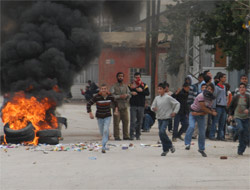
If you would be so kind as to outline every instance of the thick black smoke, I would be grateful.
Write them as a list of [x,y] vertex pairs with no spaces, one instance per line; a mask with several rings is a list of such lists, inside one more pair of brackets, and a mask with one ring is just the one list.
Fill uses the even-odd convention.
[[[23,91],[27,93],[39,97],[50,97],[59,104],[72,85],[74,76],[81,70],[83,66],[87,64],[93,59],[99,55],[101,47],[101,40],[98,31],[93,22],[92,14],[97,12],[98,6],[90,6],[91,2],[74,2],[67,1],[57,2],[44,1],[33,3],[29,6],[25,6],[25,8],[18,19],[17,33],[11,37],[11,39],[3,44],[1,50],[1,93]],[[53,88],[57,85],[61,91],[58,94]],[[97,5],[101,2],[95,2]]]
[[[19,1],[7,0],[1,2],[1,11],[2,21],[1,26],[5,26],[1,30],[1,65],[0,69],[1,75],[1,93],[24,91],[26,95],[40,97],[49,97],[60,105],[67,92],[68,93],[73,82],[74,77],[81,71],[83,67],[100,54],[102,44],[98,30],[95,25],[93,18],[98,15],[103,7],[112,15],[115,22],[127,23],[136,18],[134,15],[139,15],[140,5],[140,1],[106,1],[102,0],[94,1],[84,0],[50,1],[46,0],[38,1]],[[60,91],[55,91],[55,86],[58,86]]]

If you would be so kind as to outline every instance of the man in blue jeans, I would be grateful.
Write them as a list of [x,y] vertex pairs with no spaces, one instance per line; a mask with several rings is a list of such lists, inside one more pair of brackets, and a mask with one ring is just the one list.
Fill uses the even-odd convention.
[[214,107],[216,108],[217,116],[213,118],[212,124],[210,129],[209,138],[211,140],[216,140],[215,136],[216,130],[216,126],[218,123],[218,129],[217,140],[225,141],[224,130],[226,119],[226,109],[227,105],[226,88],[224,84],[226,81],[226,74],[222,73],[219,73],[218,76],[219,82],[216,84],[214,93],[215,99]]
[[186,148],[184,149],[188,150],[190,149],[193,132],[194,132],[195,124],[197,121],[199,133],[198,142],[199,147],[198,151],[203,157],[207,157],[206,153],[204,152],[205,148],[205,115],[209,113],[210,114],[214,116],[216,116],[217,113],[213,110],[212,109],[211,110],[214,97],[213,94],[214,90],[214,86],[213,84],[209,84],[204,92],[200,93],[195,99],[193,104],[192,104],[190,108],[189,121],[189,126],[186,132],[185,138],[184,140]]
[[249,145],[249,130],[248,132],[249,124],[249,119],[248,117],[250,105],[250,97],[247,93],[246,95],[246,87],[247,87],[245,83],[241,83],[239,86],[239,94],[233,97],[233,99],[229,107],[229,115],[228,120],[232,120],[234,116],[237,128],[238,135],[239,133],[239,138],[238,155],[243,155],[247,145]]
[[102,83],[101,87],[100,92],[91,99],[87,104],[87,112],[88,112],[91,119],[94,119],[94,116],[92,112],[91,107],[95,102],[96,104],[97,109],[96,113],[96,117],[98,122],[98,126],[100,131],[100,133],[102,136],[102,153],[106,153],[107,148],[106,145],[107,142],[109,137],[109,128],[111,120],[111,103],[113,102],[115,105],[115,110],[114,114],[118,115],[118,103],[116,102],[114,97],[109,93],[106,85]]
[[159,136],[162,143],[163,151],[161,155],[162,156],[166,156],[169,151],[170,150],[173,154],[175,151],[175,149],[173,145],[166,132],[166,129],[170,119],[176,115],[180,108],[180,103],[172,97],[166,94],[165,91],[165,86],[161,82],[158,86],[158,96],[156,96],[152,104],[151,108],[155,113],[156,111],[156,116],[158,120]]

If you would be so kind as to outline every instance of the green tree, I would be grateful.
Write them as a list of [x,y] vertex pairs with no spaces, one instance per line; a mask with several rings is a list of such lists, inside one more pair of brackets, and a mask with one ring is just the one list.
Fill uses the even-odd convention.
[[171,37],[171,43],[170,48],[166,62],[168,66],[168,71],[174,74],[178,74],[181,63],[182,65],[185,61],[185,44],[187,28],[186,29],[187,20],[190,19],[191,21],[191,37],[193,34],[193,28],[197,25],[196,23],[198,20],[199,15],[203,12],[210,11],[213,6],[214,2],[210,1],[206,1],[192,0],[193,1],[187,0],[174,0],[175,4],[168,5],[164,15],[168,21],[162,25],[161,29],[166,35]]
[[215,53],[215,45],[218,44],[219,48],[221,48],[225,55],[229,56],[230,58],[229,64],[227,70],[233,70],[235,69],[240,70],[245,68],[246,61],[247,49],[248,31],[244,30],[242,26],[248,13],[249,13],[248,1],[244,0],[237,0],[239,1],[231,0],[225,0],[216,2],[216,6],[212,12],[206,14],[202,12],[199,17],[196,17],[196,32],[201,35],[203,40],[205,44],[214,45],[214,48],[210,51]]

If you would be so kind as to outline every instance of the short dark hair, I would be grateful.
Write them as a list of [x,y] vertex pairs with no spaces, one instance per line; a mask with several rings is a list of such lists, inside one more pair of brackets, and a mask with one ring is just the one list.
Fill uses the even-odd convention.
[[116,74],[116,78],[119,78],[117,77],[121,74],[123,74],[124,77],[124,73],[123,72],[119,72]]
[[203,72],[202,74],[201,72],[198,76],[198,78],[201,77],[205,78],[204,77]]
[[162,83],[166,86],[164,87],[169,87],[169,83],[168,83],[165,81]]
[[211,87],[214,92],[215,88],[214,84],[210,83],[211,84],[207,84],[207,88],[210,87]]
[[140,75],[141,77],[141,73],[140,72],[136,72],[135,71],[134,76]]
[[208,86],[206,85],[208,84],[204,83],[200,86],[202,87],[203,86]]
[[86,82],[90,83],[93,81],[89,80]]
[[210,73],[210,70],[205,70],[203,73],[204,78],[206,76],[209,71]]
[[164,89],[165,89],[165,85],[163,83],[159,83],[158,86],[159,87],[163,88]]
[[241,83],[240,82],[239,87],[242,85],[244,85],[245,89],[247,86],[245,83]]
[[211,77],[207,75],[205,75],[204,78],[205,83],[208,83],[211,79]]
[[102,86],[100,87],[105,87],[103,86],[107,87],[108,86],[104,83],[100,85]]
[[249,78],[248,77],[246,74],[242,74],[240,78],[241,79],[243,77]]
[[189,83],[185,82],[183,85],[183,87],[189,87],[191,85]]
[[219,81],[223,76],[227,75],[224,73],[220,73],[219,75],[218,73],[218,77]]

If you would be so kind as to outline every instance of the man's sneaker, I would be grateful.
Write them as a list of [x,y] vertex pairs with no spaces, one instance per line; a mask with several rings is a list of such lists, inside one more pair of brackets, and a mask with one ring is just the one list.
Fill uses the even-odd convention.
[[136,137],[136,140],[141,140],[141,138],[140,137]]
[[105,149],[102,149],[101,153],[102,151],[102,153],[106,153]]
[[190,150],[190,145],[186,145],[185,149],[188,150]]
[[170,149],[171,153],[174,153],[175,151],[175,147],[173,145]]
[[132,136],[128,139],[130,140],[134,140],[134,136]]
[[218,140],[214,137],[210,137],[209,140],[214,141]]
[[172,138],[172,142],[177,142],[176,138]]
[[124,140],[130,140],[130,138],[129,137],[125,137],[125,138],[122,139]]
[[168,152],[169,151],[166,151],[162,152],[161,156],[166,156]]
[[243,152],[238,152],[238,155],[243,155]]
[[116,137],[115,140],[116,141],[121,141],[120,137]]
[[198,152],[200,152],[203,157],[207,157],[207,154],[202,150],[198,150]]
[[169,132],[172,133],[173,133],[173,130],[170,129]]

